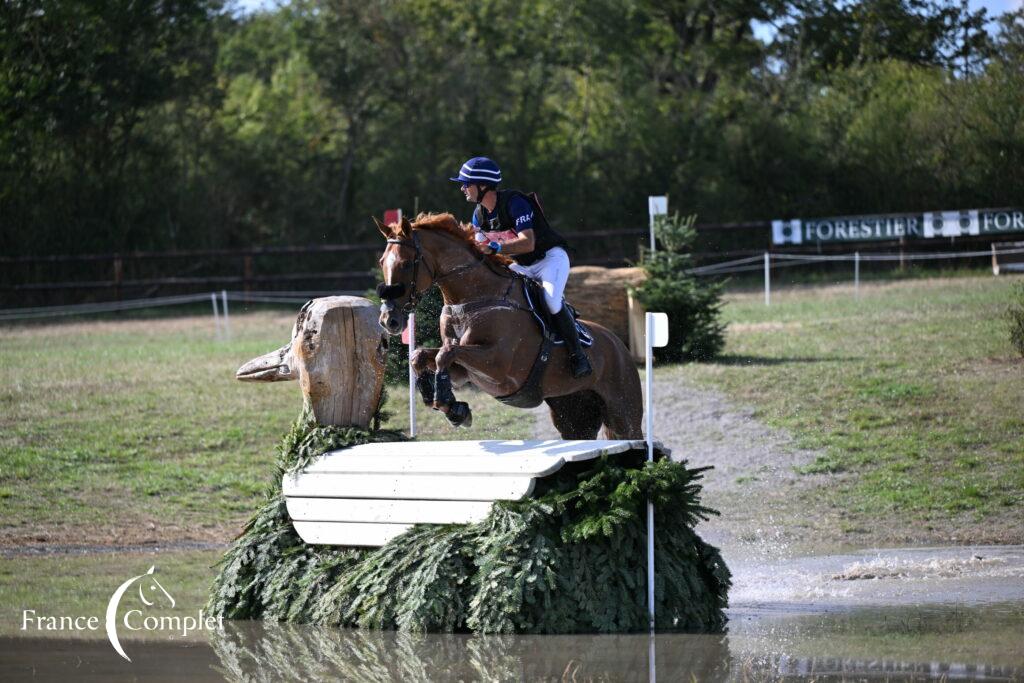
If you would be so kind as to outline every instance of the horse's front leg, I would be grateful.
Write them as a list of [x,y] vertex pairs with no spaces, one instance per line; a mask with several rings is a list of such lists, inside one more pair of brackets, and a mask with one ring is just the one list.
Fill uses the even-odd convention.
[[[485,377],[492,378],[495,383],[500,383],[500,376],[507,376],[508,363],[504,361],[498,347],[493,344],[464,344],[452,343],[444,346],[435,358],[436,367],[435,380],[436,385],[435,408],[445,411],[450,422],[455,426],[468,425],[473,417],[467,403],[457,401],[451,388],[458,375],[468,376],[468,367],[480,373]],[[455,382],[457,387],[460,382]]]
[[465,383],[468,378],[468,374],[463,366],[455,364],[465,347],[460,346],[457,341],[447,342],[437,353],[434,360],[435,369],[434,380],[435,389],[433,407],[445,413],[448,420],[455,427],[472,425],[472,413],[468,403],[456,400],[453,389],[453,383],[460,385]]
[[412,368],[416,377],[415,384],[425,406],[434,407],[435,385],[434,374],[436,370],[436,357],[440,350],[439,348],[422,348],[415,351],[412,357]]
[[[412,367],[416,378],[415,383],[424,404],[429,407],[435,407],[435,376],[437,369],[437,356],[441,350],[440,348],[422,348],[415,351],[412,358]],[[452,384],[455,388],[464,385],[468,379],[465,369],[460,366],[451,366],[449,370],[449,376]]]

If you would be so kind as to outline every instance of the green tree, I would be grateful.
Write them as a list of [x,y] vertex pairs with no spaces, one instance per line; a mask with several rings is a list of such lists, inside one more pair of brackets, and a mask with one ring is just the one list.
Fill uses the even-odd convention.
[[14,0],[0,4],[0,186],[0,210],[6,223],[4,251],[79,249],[91,242],[115,248],[144,245],[147,237],[137,230],[160,187],[162,144],[145,134],[146,112],[162,104],[193,101],[207,92],[215,51],[211,26],[220,9],[217,0],[184,0],[172,3],[121,0],[99,3],[76,0]]
[[672,362],[685,361],[705,361],[714,358],[725,345],[725,326],[720,320],[722,283],[699,279],[689,271],[694,266],[691,254],[696,235],[693,227],[697,216],[682,217],[677,213],[656,223],[656,235],[665,249],[647,254],[642,264],[646,277],[643,283],[631,292],[647,311],[666,313],[669,321],[669,341],[667,346],[655,350],[656,359]]

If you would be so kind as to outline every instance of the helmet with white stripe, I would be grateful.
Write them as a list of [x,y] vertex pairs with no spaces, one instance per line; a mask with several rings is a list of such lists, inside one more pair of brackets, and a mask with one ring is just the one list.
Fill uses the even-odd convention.
[[486,157],[474,157],[465,162],[462,166],[457,177],[451,177],[450,180],[457,182],[469,184],[480,184],[494,186],[501,182],[501,171],[497,164],[492,160]]

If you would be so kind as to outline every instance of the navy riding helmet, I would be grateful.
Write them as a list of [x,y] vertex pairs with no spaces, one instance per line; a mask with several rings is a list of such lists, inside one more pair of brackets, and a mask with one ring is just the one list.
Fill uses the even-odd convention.
[[467,184],[473,184],[496,185],[501,182],[501,174],[500,169],[494,161],[486,157],[474,157],[465,162],[462,166],[457,177],[450,177],[451,181]]

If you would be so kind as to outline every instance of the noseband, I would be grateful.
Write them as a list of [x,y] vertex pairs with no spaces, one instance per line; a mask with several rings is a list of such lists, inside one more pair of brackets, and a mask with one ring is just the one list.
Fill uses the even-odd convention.
[[431,285],[435,280],[434,273],[424,259],[417,231],[412,231],[412,240],[390,239],[386,240],[388,244],[396,244],[413,248],[416,254],[413,264],[413,272],[410,285],[403,284],[391,285],[382,284],[378,286],[377,293],[384,300],[391,300],[403,294],[407,288],[412,292],[408,300],[401,309],[404,313],[408,314],[414,311],[426,290],[419,292],[415,289],[418,278],[418,273],[421,262],[431,277]]

